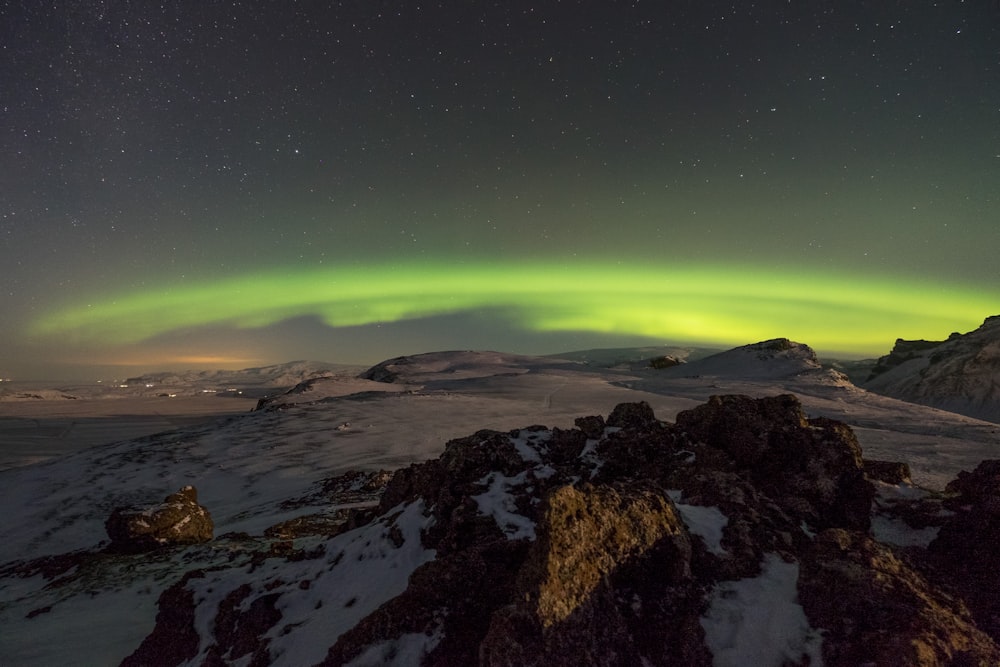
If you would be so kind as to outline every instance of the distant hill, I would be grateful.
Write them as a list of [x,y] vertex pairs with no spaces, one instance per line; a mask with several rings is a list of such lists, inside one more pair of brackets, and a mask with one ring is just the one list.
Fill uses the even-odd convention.
[[865,389],[888,396],[1000,423],[1000,316],[993,316],[986,319],[980,328],[966,334],[954,333],[945,341],[908,340],[898,339],[891,353],[880,358],[868,379],[861,384]]
[[157,372],[129,378],[123,383],[131,386],[151,384],[158,385],[199,385],[207,382],[223,385],[228,384],[244,386],[254,386],[261,385],[285,387],[291,386],[308,379],[331,374],[339,370],[356,368],[323,362],[297,360],[273,365],[236,370],[208,370],[173,372]]

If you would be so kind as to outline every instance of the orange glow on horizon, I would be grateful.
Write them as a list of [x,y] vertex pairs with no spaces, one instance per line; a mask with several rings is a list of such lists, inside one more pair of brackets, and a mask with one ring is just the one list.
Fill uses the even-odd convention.
[[71,365],[104,366],[127,368],[140,368],[156,371],[181,368],[188,369],[201,369],[208,368],[220,370],[236,370],[267,365],[271,363],[259,357],[216,354],[203,354],[199,355],[164,353],[148,353],[135,352],[128,354],[117,354],[105,357],[91,356],[64,360]]

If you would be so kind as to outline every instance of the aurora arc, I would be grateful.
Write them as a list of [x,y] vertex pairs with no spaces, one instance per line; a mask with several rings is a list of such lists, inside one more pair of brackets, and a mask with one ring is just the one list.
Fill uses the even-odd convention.
[[95,297],[85,305],[67,305],[44,314],[30,325],[29,336],[64,337],[85,343],[130,344],[182,329],[219,325],[247,328],[262,327],[309,314],[336,328],[481,311],[498,313],[516,327],[538,332],[577,331],[648,336],[671,342],[697,341],[708,344],[742,344],[784,336],[820,349],[857,354],[881,353],[898,337],[929,337],[972,328],[1000,307],[1000,293],[984,293],[981,288],[890,278],[728,265],[658,266],[648,264],[523,262],[514,264],[433,262],[264,271],[222,279],[169,285]]

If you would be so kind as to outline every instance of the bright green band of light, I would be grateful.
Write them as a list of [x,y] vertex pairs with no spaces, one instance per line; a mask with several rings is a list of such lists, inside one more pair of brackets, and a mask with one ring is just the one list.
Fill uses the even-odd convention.
[[33,336],[71,336],[78,340],[115,344],[132,343],[180,329],[211,325],[262,327],[297,316],[314,315],[336,328],[490,309],[505,315],[519,328],[537,331],[582,331],[651,336],[668,342],[689,341],[736,345],[783,336],[822,349],[863,354],[884,352],[897,337],[933,337],[977,327],[986,316],[1000,312],[1000,290],[988,293],[970,288],[836,275],[725,266],[667,267],[591,263],[567,265],[540,262],[509,265],[444,263],[400,264],[258,273],[206,283],[124,293],[57,310],[35,321],[30,332]]

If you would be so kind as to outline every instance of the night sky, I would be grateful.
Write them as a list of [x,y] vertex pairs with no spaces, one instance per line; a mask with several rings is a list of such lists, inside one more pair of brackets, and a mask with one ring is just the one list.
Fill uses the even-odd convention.
[[278,2],[25,0],[0,4],[0,267],[0,376],[67,376],[118,365],[124,373],[173,367],[244,367],[304,358],[359,363],[436,349],[495,349],[532,354],[613,345],[688,343],[732,346],[784,335],[831,354],[874,356],[887,352],[896,337],[933,338],[973,329],[1000,309],[1000,10],[996,2],[544,2]]

